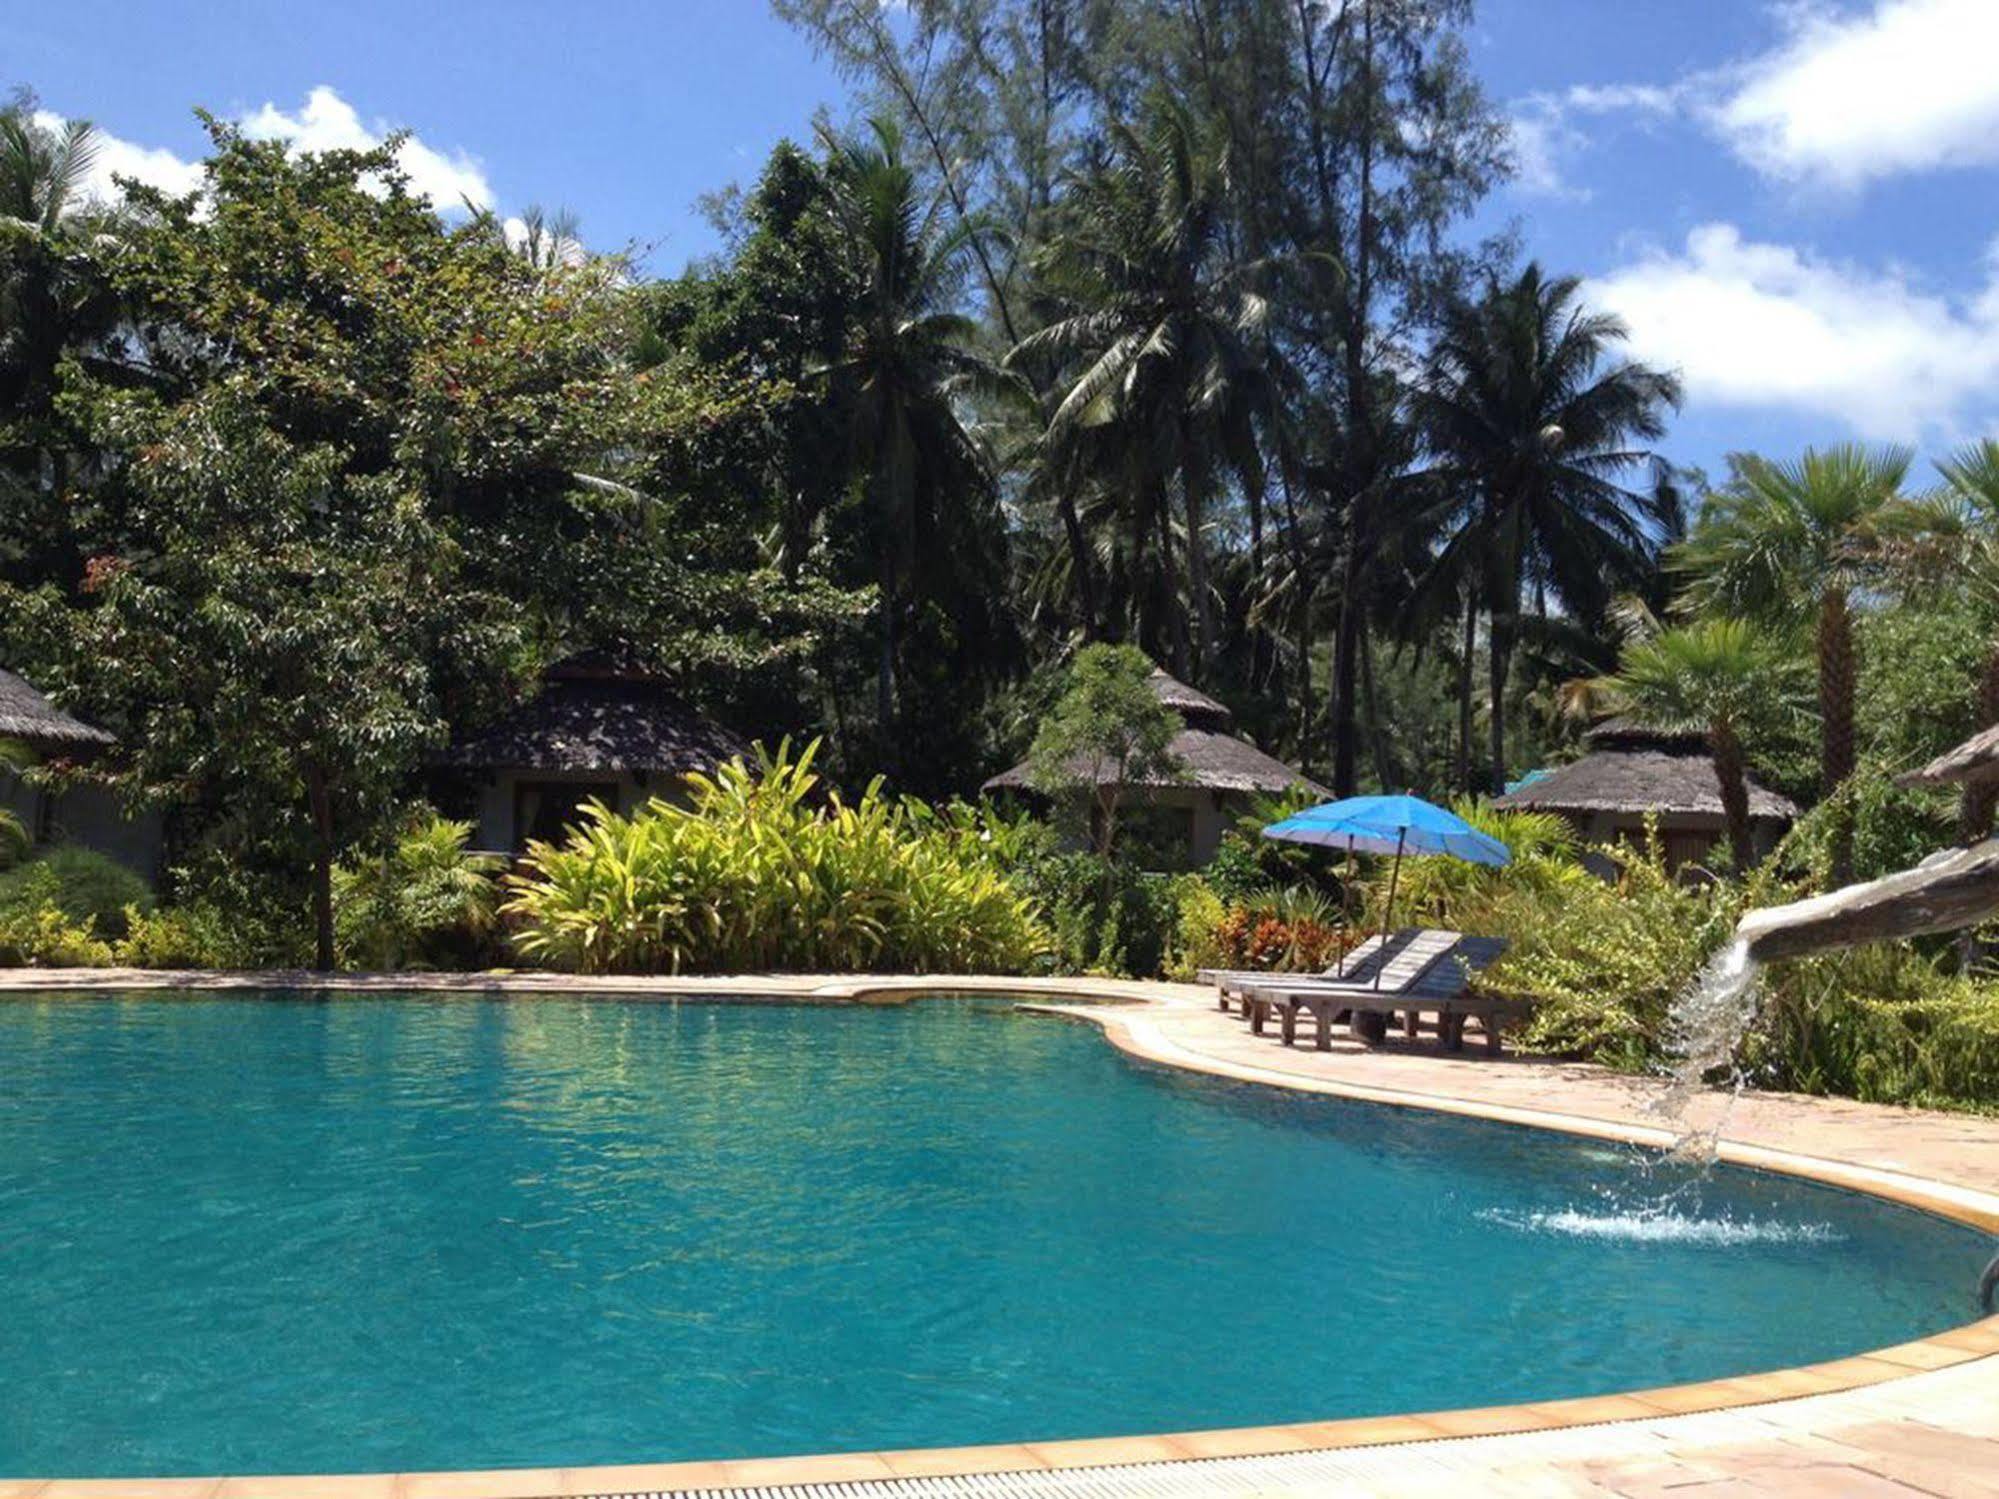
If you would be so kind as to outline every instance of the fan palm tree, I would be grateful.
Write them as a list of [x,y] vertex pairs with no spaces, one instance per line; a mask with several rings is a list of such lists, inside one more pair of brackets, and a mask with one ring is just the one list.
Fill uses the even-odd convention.
[[[1989,438],[1963,446],[1936,464],[1943,481],[1938,490],[1912,501],[1889,541],[1895,581],[1904,595],[1919,604],[1932,594],[1969,595],[1987,615],[1999,612],[1999,440]],[[1960,837],[1966,844],[1980,840],[1992,831],[1995,791],[1978,781],[1965,784],[1960,799]],[[1974,718],[1979,728],[1999,724],[1999,637],[1989,641],[1973,691]]]
[[[1852,774],[1856,761],[1855,710],[1857,658],[1852,619],[1852,594],[1882,574],[1890,549],[1887,541],[1912,518],[1911,505],[1901,496],[1913,455],[1905,448],[1874,449],[1850,444],[1808,451],[1797,462],[1781,463],[1752,455],[1735,458],[1732,482],[1709,497],[1691,534],[1676,552],[1689,581],[1687,600],[1697,609],[1727,613],[1782,626],[1813,628],[1821,725],[1820,794],[1828,797]],[[1832,852],[1833,874],[1842,881],[1851,875],[1851,827],[1836,830]]]
[[[1176,103],[1158,98],[1139,125],[1113,127],[1113,159],[1078,180],[1069,201],[1073,218],[1053,237],[1034,267],[1050,321],[1020,341],[1007,358],[1011,368],[1049,371],[1060,394],[1046,429],[1051,453],[1089,444],[1097,472],[1108,477],[1128,507],[1131,536],[1156,538],[1163,556],[1172,554],[1166,496],[1177,485],[1184,530],[1186,601],[1174,649],[1176,669],[1200,675],[1210,657],[1214,635],[1208,571],[1208,504],[1224,474],[1232,474],[1252,495],[1260,494],[1261,466],[1256,428],[1267,401],[1266,302],[1254,288],[1262,267],[1234,260],[1228,243],[1228,158],[1199,123]],[[1192,651],[1184,638],[1191,615]]]
[[1411,413],[1431,458],[1426,477],[1447,497],[1447,564],[1437,574],[1460,595],[1465,585],[1454,580],[1471,570],[1488,625],[1490,775],[1497,786],[1506,776],[1504,703],[1520,617],[1530,596],[1537,614],[1552,605],[1586,624],[1597,621],[1617,593],[1644,586],[1672,520],[1658,505],[1658,490],[1629,488],[1625,477],[1651,456],[1644,445],[1663,435],[1665,416],[1681,399],[1675,377],[1611,355],[1627,334],[1621,320],[1582,308],[1576,277],[1550,278],[1532,264],[1510,283],[1492,277],[1479,300],[1461,300],[1447,310],[1423,380],[1411,394]]
[[1744,619],[1715,618],[1676,628],[1641,640],[1626,649],[1616,676],[1607,684],[1611,699],[1648,726],[1671,732],[1703,733],[1713,756],[1731,852],[1737,872],[1747,870],[1754,858],[1749,811],[1747,767],[1742,738],[1745,725],[1783,698],[1788,689],[1789,659],[1777,644]]
[[878,719],[885,732],[895,720],[898,620],[915,595],[945,592],[940,570],[992,561],[987,578],[1001,570],[993,554],[1001,544],[998,504],[985,457],[960,417],[956,396],[992,374],[992,366],[970,350],[977,327],[951,307],[962,276],[962,260],[980,226],[966,220],[946,229],[934,203],[926,207],[914,172],[904,159],[899,129],[884,117],[855,139],[825,133],[832,210],[861,279],[861,293],[851,310],[839,357],[822,373],[831,397],[849,422],[851,460],[875,508],[882,626],[877,678]]

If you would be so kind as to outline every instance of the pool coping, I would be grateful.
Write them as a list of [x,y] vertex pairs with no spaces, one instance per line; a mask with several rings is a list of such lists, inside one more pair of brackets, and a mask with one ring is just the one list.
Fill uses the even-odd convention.
[[[338,1475],[104,1479],[0,1479],[0,1499],[332,1499],[552,1499],[556,1496],[784,1487],[1197,1461],[1519,1434],[1709,1413],[1850,1391],[1990,1358],[1999,1382],[1999,1315],[1913,1341],[1812,1365],[1629,1392],[1510,1405],[1186,1432],[962,1447],[686,1462]],[[268,989],[677,1000],[864,1004],[951,993],[1013,997],[1027,1010],[1093,1024],[1122,1052],[1150,1063],[1254,1085],[1475,1118],[1611,1142],[1654,1147],[1672,1143],[1670,1130],[1601,1117],[1255,1067],[1180,1044],[1157,1024],[1162,1012],[1185,1008],[1200,990],[1147,981],[936,976],[895,977],[741,976],[725,980],[576,980],[554,975],[302,975],[27,969],[0,971],[0,992],[144,992],[170,988],[220,992]],[[1722,1138],[1719,1159],[1860,1192],[1999,1234],[1999,1194],[1916,1174]]]

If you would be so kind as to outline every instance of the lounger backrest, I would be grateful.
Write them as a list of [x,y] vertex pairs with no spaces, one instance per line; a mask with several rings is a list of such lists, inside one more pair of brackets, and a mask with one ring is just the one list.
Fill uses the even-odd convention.
[[1453,999],[1465,991],[1472,976],[1491,966],[1507,950],[1506,939],[1490,937],[1462,937],[1457,940],[1446,956],[1428,969],[1407,988],[1412,998],[1433,999]]
[[[1378,987],[1384,992],[1398,991],[1416,982],[1463,940],[1459,933],[1442,930],[1426,929],[1416,931],[1380,966]],[[1371,985],[1376,983],[1376,974],[1370,972],[1361,976]]]
[[1389,939],[1378,933],[1369,936],[1345,954],[1343,958],[1323,970],[1323,976],[1349,976],[1357,972],[1371,973],[1382,960],[1383,947],[1389,942],[1413,935],[1413,931],[1393,933]]

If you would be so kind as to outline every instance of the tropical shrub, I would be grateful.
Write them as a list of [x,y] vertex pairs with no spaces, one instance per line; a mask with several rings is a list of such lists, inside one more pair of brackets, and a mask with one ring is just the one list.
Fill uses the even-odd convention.
[[123,966],[158,969],[243,969],[269,966],[264,947],[234,916],[211,903],[200,903],[129,912],[127,934],[113,946],[116,961]]
[[500,955],[498,911],[504,859],[468,852],[472,824],[423,814],[409,822],[386,851],[338,865],[333,876],[338,951],[343,965],[379,971],[413,968],[469,968],[493,961]]
[[29,852],[31,841],[23,821],[11,811],[0,809],[0,871],[7,870],[20,862]]
[[150,911],[154,902],[153,891],[141,877],[111,858],[78,845],[58,844],[0,875],[0,910],[53,906],[74,924],[93,924],[94,933],[114,940],[126,934],[129,910]]
[[1183,877],[1143,871],[1126,862],[1080,851],[1054,851],[1026,862],[1012,871],[1012,883],[1041,912],[1049,933],[1051,962],[1061,972],[1152,978],[1163,970],[1172,946],[1179,912],[1176,888]]
[[1021,972],[1043,954],[1049,941],[1032,907],[971,836],[884,794],[876,781],[852,804],[821,790],[812,768],[817,742],[800,754],[759,752],[756,767],[735,761],[710,776],[690,776],[688,806],[656,799],[628,818],[593,804],[565,843],[531,843],[521,872],[508,877],[504,910],[521,954],[558,968],[590,972],[818,971]]
[[70,918],[60,907],[49,901],[23,902],[0,908],[0,967],[93,967],[109,965],[113,958],[111,947],[96,936],[93,922],[88,918],[79,922]]
[[1767,970],[1761,1017],[1745,1053],[1759,1081],[1769,1086],[1890,1103],[1999,1109],[1999,987],[1989,977],[1949,974],[1941,960],[1910,943],[1888,943],[1779,964]]

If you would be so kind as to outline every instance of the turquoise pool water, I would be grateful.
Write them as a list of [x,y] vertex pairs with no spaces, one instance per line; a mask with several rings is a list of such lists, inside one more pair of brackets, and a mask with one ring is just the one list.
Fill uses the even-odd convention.
[[1500,1126],[1253,1090],[1147,1068],[1120,1057],[1092,1028],[950,1000],[887,1010],[400,998],[66,999],[0,1001],[0,1473],[102,1475],[563,1465],[1131,1433],[1567,1396],[1734,1373],[1848,1354],[1966,1321],[1985,1241],[1945,1222],[1806,1184],[1723,1170],[1660,1209],[1670,1183],[1626,1152]]

